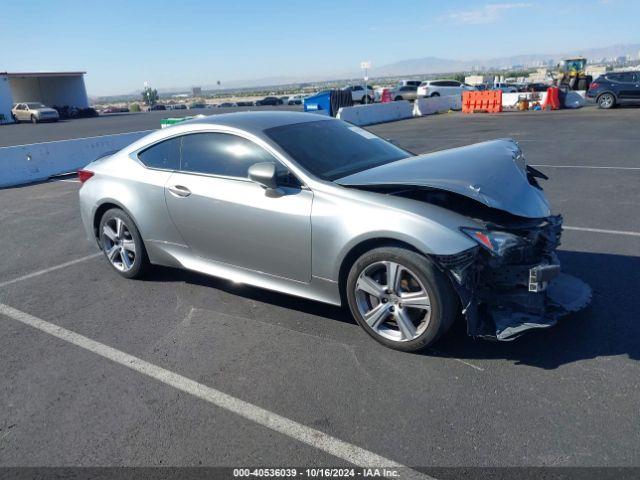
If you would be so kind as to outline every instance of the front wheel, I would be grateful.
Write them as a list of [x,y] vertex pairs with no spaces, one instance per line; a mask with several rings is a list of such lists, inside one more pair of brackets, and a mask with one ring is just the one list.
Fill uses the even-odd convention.
[[432,93],[430,96],[433,97],[438,97],[441,95],[437,92]]
[[34,124],[38,123],[38,120],[36,116],[34,115],[32,115],[31,118],[31,123]]
[[434,343],[452,324],[455,319],[458,301],[450,281],[425,257],[408,249],[397,247],[384,247],[372,250],[361,256],[352,266],[346,283],[347,297],[351,313],[363,329],[377,341],[391,348],[408,352],[420,350]]
[[599,108],[605,109],[609,109],[615,106],[615,98],[612,94],[608,93],[604,93],[598,97],[597,101]]
[[394,99],[394,101],[399,101],[403,100],[403,97],[401,96],[396,96]]
[[133,220],[122,210],[114,208],[105,212],[100,222],[98,233],[100,246],[105,256],[114,270],[125,278],[140,278],[148,268],[149,263],[143,241]]

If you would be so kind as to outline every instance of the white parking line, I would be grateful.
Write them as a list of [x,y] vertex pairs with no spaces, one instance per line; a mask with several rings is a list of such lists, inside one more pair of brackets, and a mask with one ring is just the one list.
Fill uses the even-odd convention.
[[588,232],[608,234],[619,235],[631,236],[640,237],[640,232],[629,231],[611,230],[592,228],[580,227],[566,226],[561,227],[565,230],[579,231]]
[[73,260],[45,269],[34,272],[8,281],[0,282],[0,288],[19,282],[25,280],[45,274],[50,272],[70,266],[102,255],[102,253],[96,253],[90,255]]
[[601,169],[624,170],[630,170],[628,171],[640,170],[640,167],[628,167],[606,166],[600,166],[578,165],[559,165],[537,164],[533,164],[530,166],[537,168],[562,168],[585,169]]
[[277,432],[360,467],[378,468],[383,467],[402,469],[401,477],[433,480],[432,478],[396,462],[312,428],[289,419],[168,370],[64,328],[31,315],[4,304],[0,303],[0,314],[79,347],[172,387]]

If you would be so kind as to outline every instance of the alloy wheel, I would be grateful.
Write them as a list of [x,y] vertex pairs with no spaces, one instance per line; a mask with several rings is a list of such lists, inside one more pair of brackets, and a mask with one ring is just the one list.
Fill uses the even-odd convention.
[[600,99],[600,106],[603,108],[610,108],[613,104],[613,97],[608,94],[604,94]]
[[410,341],[422,335],[428,326],[431,318],[431,302],[428,292],[417,275],[406,267],[398,263],[390,261],[380,261],[370,265],[361,272],[355,285],[355,296],[359,312],[363,319],[376,334],[393,341],[404,342]]
[[104,223],[101,235],[102,247],[108,259],[115,268],[120,271],[125,272],[129,271],[134,265],[136,257],[136,246],[131,233],[129,229],[122,219],[118,217],[114,217],[109,219]]

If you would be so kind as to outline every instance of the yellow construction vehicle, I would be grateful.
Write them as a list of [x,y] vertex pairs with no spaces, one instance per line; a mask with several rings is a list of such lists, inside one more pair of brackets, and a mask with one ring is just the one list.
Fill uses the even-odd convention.
[[577,57],[562,60],[558,66],[558,72],[556,78],[557,86],[570,90],[587,90],[592,80],[591,76],[586,75],[585,70],[587,59],[583,57]]

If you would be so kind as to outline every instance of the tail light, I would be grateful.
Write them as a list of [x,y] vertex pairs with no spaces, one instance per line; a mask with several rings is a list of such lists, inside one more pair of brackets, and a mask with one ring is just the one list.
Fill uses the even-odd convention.
[[590,85],[589,90],[593,90],[599,87],[600,85],[598,83],[594,82],[593,81]]
[[82,169],[77,171],[78,178],[81,184],[83,184],[92,177],[94,176],[94,172],[88,170],[84,170]]

